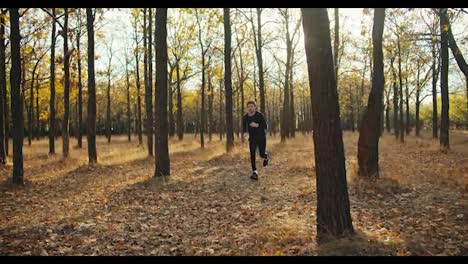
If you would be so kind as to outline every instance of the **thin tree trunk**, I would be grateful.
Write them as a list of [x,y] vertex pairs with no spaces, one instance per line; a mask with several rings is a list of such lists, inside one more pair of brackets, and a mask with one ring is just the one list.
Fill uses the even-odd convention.
[[399,124],[400,142],[404,142],[404,133],[405,129],[404,125],[403,104],[403,87],[402,78],[401,59],[401,55],[400,38],[398,34],[397,38],[398,56],[398,67],[399,87],[399,101],[400,99],[399,106],[400,117]]
[[[79,33],[77,36],[77,53],[78,59],[77,57],[78,71],[78,112],[77,137],[78,147],[82,149],[82,140],[83,120],[82,118],[83,114],[83,102],[82,93],[83,87],[82,83],[81,62],[80,40],[81,36]],[[81,18],[80,20],[80,27],[81,25]]]
[[220,141],[222,141],[223,135],[224,122],[223,121],[223,110],[222,112],[223,106],[223,102],[222,97],[223,99],[222,82],[222,78],[220,78],[219,89],[219,120],[218,127],[219,137]]
[[111,87],[111,68],[112,56],[112,52],[110,52],[110,55],[108,63],[109,63],[107,71],[107,77],[108,77],[106,93],[106,121],[105,125],[106,129],[106,135],[108,143],[110,143],[112,134],[111,129],[112,124],[111,123],[111,97],[110,93]]
[[266,97],[265,96],[264,74],[263,68],[262,47],[263,47],[262,40],[262,35],[261,30],[262,26],[261,19],[261,10],[260,8],[256,8],[257,14],[257,26],[258,28],[257,33],[258,47],[256,52],[257,58],[258,67],[259,81],[260,103],[260,112],[264,113],[266,109],[265,108]]
[[33,114],[34,104],[34,87],[35,75],[36,67],[33,68],[31,83],[30,84],[30,93],[29,102],[28,121],[28,145],[31,146],[32,139],[33,135],[32,131],[33,129],[33,120],[34,112]]
[[[233,150],[234,146],[233,121],[232,97],[231,68],[231,36],[230,13],[230,8],[223,8],[224,22],[224,31],[225,35],[224,48],[224,61],[225,65],[224,69],[225,73],[225,100],[226,122],[226,136],[227,140],[226,145],[227,152],[231,152]],[[260,89],[261,101],[264,96],[263,91],[262,82],[261,80]],[[263,75],[262,70],[259,70],[260,74],[261,74],[260,78],[262,81]],[[259,68],[261,68],[261,62],[259,62]]]
[[[436,54],[436,43],[434,40],[432,43],[432,54],[433,58],[432,71],[432,104],[433,108],[432,119],[432,132],[433,138],[438,138],[438,117],[437,96],[437,88],[438,70],[436,70],[437,59]],[[440,70],[440,65],[439,68]]]
[[155,111],[155,119],[156,123],[155,134],[155,139],[156,143],[155,150],[155,176],[170,176],[170,163],[168,147],[168,126],[167,113],[168,87],[167,58],[167,31],[166,27],[167,21],[167,8],[157,8],[156,11],[155,34],[155,43],[158,48],[156,55],[156,81],[155,102],[156,106]]
[[[148,41],[147,40],[147,35],[146,20],[146,8],[144,14],[144,31],[145,61],[144,59],[145,69],[145,98],[146,120],[146,128],[147,142],[148,154],[153,157],[153,119],[152,115],[153,111],[152,102],[152,77],[151,79],[152,71],[150,70],[150,66],[152,70],[152,60],[151,51],[152,47],[151,40],[151,28],[148,28],[149,32]],[[150,26],[151,24],[151,9],[149,9],[149,16],[148,18]]]
[[370,93],[366,110],[364,113],[361,125],[359,130],[358,151],[359,175],[365,177],[371,178],[378,177],[379,173],[379,153],[378,149],[380,134],[380,130],[382,107],[382,101],[384,86],[384,74],[383,70],[384,66],[383,62],[382,41],[385,17],[385,8],[376,8],[374,15],[374,21],[372,34],[373,44],[373,63],[374,67],[373,71],[374,75],[372,79],[372,87]]
[[0,165],[5,165],[7,162],[7,157],[6,146],[8,143],[8,135],[6,127],[8,126],[8,117],[6,113],[6,95],[7,91],[6,80],[6,74],[5,51],[5,19],[6,11],[1,10],[0,19],[0,111]]
[[64,114],[62,132],[62,139],[63,143],[62,147],[63,155],[66,158],[69,154],[69,101],[70,81],[70,54],[68,48],[68,8],[65,8],[63,39],[64,39],[64,77],[65,81],[64,88]]
[[169,74],[168,89],[168,93],[169,115],[169,135],[170,137],[174,137],[175,135],[175,123],[174,119],[173,102],[173,97],[174,97],[173,93],[172,82],[172,78],[173,72],[175,67],[171,67]]
[[212,84],[211,79],[212,77],[209,71],[208,74],[208,88],[209,92],[208,99],[208,119],[209,127],[208,131],[209,135],[209,142],[213,141],[212,140],[212,136],[214,127],[213,121],[213,95],[214,93]]
[[416,131],[415,132],[416,136],[420,137],[420,123],[419,116],[420,98],[420,70],[421,66],[418,60],[417,70],[416,89],[416,93],[415,112],[415,129]]
[[96,138],[96,94],[95,85],[94,48],[94,17],[93,13],[92,8],[86,8],[87,18],[88,53],[88,107],[87,111],[88,125],[87,139],[88,145],[88,155],[90,164],[97,163]]
[[409,103],[409,98],[408,79],[408,61],[406,61],[406,67],[405,86],[405,95],[406,101],[405,99],[406,113],[405,111],[406,116],[405,127],[406,135],[409,135],[410,131],[410,126],[411,126],[410,122]]
[[294,53],[292,53],[291,57],[291,62],[290,79],[290,83],[289,81],[290,89],[289,87],[290,93],[290,111],[289,109],[290,115],[290,134],[293,139],[295,136],[296,124],[296,120],[294,102],[294,97],[293,78],[293,71],[294,69],[292,65],[294,65]]
[[127,57],[126,58],[126,62],[125,66],[126,70],[126,74],[127,94],[126,93],[127,99],[127,131],[128,141],[131,142],[131,126],[132,128],[131,121],[131,116],[130,89],[130,84],[129,75],[128,64],[130,63]]
[[345,160],[340,120],[338,99],[331,45],[328,16],[326,9],[302,8],[305,48],[307,60],[310,87],[312,96],[312,110],[314,125],[314,132],[313,136],[314,142],[315,164],[317,192],[317,239],[320,243],[327,240],[329,236],[335,237],[354,233],[350,211],[350,207],[346,177]]
[[338,59],[339,39],[339,10],[338,8],[334,8],[334,16],[335,20],[334,33],[334,59],[335,73],[335,77],[337,85],[338,87],[338,71],[339,67],[338,63]]
[[[52,19],[51,45],[50,73],[50,90],[49,113],[49,154],[55,154],[55,130],[56,126],[55,113],[55,56],[56,34],[56,26],[55,21],[56,20]],[[55,17],[55,8],[52,8],[52,13],[54,19]]]
[[36,80],[36,97],[35,95],[36,101],[36,116],[35,129],[36,141],[40,140],[39,139],[40,129],[40,122],[39,115],[40,117],[39,108],[39,89],[40,85],[39,80],[39,75],[37,75]]
[[14,184],[19,185],[24,185],[23,174],[23,105],[21,99],[21,91],[20,87],[21,79],[21,66],[20,43],[19,16],[18,8],[10,8],[10,34],[11,56],[10,86],[12,115],[13,127],[12,131],[13,137],[13,175],[12,179]]
[[448,56],[448,33],[449,23],[447,15],[447,8],[441,8],[440,11],[440,21],[441,43],[441,78],[440,82],[441,88],[441,105],[441,116],[440,139],[440,144],[443,149],[450,149],[449,138],[449,108],[448,85],[448,71],[449,67]]
[[181,86],[179,62],[179,60],[176,65],[176,69],[177,87],[177,133],[179,141],[183,140],[184,129],[183,122],[182,96],[181,91]]
[[[139,57],[138,48],[136,48],[135,50],[136,72],[136,77],[137,99],[137,130],[139,146],[143,144],[142,132],[141,107],[141,85],[140,81],[139,62]],[[137,19],[135,16],[135,38],[136,46],[138,47],[138,26]],[[146,85],[146,65],[145,63],[145,87]],[[145,61],[146,59],[146,54],[145,56]]]

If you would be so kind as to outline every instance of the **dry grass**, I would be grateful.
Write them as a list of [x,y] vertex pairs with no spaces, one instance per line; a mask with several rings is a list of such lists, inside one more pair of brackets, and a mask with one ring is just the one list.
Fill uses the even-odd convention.
[[[426,255],[440,254],[457,255],[467,251],[462,242],[466,232],[458,216],[465,213],[466,201],[463,195],[466,187],[468,135],[456,132],[452,136],[452,150],[447,153],[440,152],[437,141],[431,140],[425,133],[421,139],[409,135],[405,144],[397,143],[392,135],[383,135],[380,146],[381,179],[371,183],[359,180],[356,174],[357,133],[344,132],[347,171],[353,221],[358,236],[318,246],[315,240],[315,180],[312,136],[298,134],[296,138],[281,145],[278,138],[269,138],[267,142],[272,164],[262,169],[259,159],[260,181],[254,182],[248,178],[250,169],[247,143],[236,142],[236,148],[231,154],[225,154],[225,142],[220,142],[217,136],[202,149],[193,135],[186,135],[183,141],[170,139],[171,177],[154,178],[154,157],[148,157],[146,148],[121,136],[114,136],[110,145],[100,136],[97,143],[99,165],[87,166],[86,140],[83,149],[71,148],[70,158],[63,160],[60,154],[48,155],[48,140],[34,141],[32,147],[24,146],[24,173],[27,183],[25,187],[13,187],[8,181],[12,164],[0,169],[0,176],[3,180],[0,185],[0,254],[31,255],[45,254],[60,255],[274,255],[405,255],[413,254]],[[61,140],[56,140],[56,152],[61,153]]]

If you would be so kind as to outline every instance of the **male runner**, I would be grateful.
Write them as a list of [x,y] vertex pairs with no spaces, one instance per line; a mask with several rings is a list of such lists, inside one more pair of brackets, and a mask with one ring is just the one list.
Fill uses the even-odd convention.
[[248,128],[249,138],[249,143],[251,164],[253,172],[250,178],[258,181],[258,173],[256,167],[256,163],[255,156],[257,147],[259,148],[260,156],[264,159],[263,166],[268,166],[268,156],[266,152],[266,133],[267,127],[265,119],[262,113],[256,110],[256,103],[253,101],[248,101],[247,106],[248,112],[243,116],[242,129],[243,133],[246,133]]

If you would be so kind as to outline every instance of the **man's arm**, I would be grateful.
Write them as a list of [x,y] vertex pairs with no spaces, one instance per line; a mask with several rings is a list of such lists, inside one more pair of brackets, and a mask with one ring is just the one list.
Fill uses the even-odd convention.
[[267,126],[265,118],[263,114],[259,115],[261,116],[260,120],[260,124],[259,124],[261,129],[264,129],[265,131],[267,130]]

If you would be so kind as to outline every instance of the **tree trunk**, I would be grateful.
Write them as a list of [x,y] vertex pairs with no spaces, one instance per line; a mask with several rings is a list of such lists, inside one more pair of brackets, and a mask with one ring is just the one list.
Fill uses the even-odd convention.
[[328,15],[326,9],[302,8],[305,48],[307,60],[310,87],[312,96],[312,110],[314,125],[314,144],[317,196],[317,238],[318,242],[326,241],[329,236],[340,236],[354,233],[350,211],[350,206],[347,187],[344,150],[340,123],[338,99],[331,45]]
[[208,99],[208,121],[209,127],[208,131],[209,135],[209,142],[213,141],[212,140],[212,135],[214,126],[213,121],[213,93],[214,95],[211,79],[212,76],[211,75],[209,71],[208,73],[208,88],[209,92]]
[[392,78],[393,90],[393,122],[395,138],[398,139],[399,137],[399,129],[398,114],[399,110],[398,105],[398,93],[397,78],[396,71],[393,65],[393,64],[395,57],[393,57],[391,61]]
[[441,43],[441,78],[440,82],[441,88],[441,105],[441,116],[440,139],[440,144],[443,149],[450,149],[449,140],[449,107],[448,84],[448,70],[449,66],[448,47],[448,27],[449,23],[447,15],[447,9],[443,7],[440,11],[440,21]]
[[287,55],[286,65],[285,80],[283,92],[284,92],[283,103],[282,121],[281,126],[281,142],[284,143],[286,139],[290,136],[290,99],[289,82],[290,78],[291,56],[291,51],[292,49],[290,41],[289,30],[287,30],[286,34],[287,48],[287,52],[286,57]]
[[30,85],[30,93],[29,102],[28,121],[28,145],[31,146],[31,143],[33,135],[33,122],[34,110],[33,112],[34,106],[34,85],[35,77],[36,65],[38,65],[38,61],[35,65],[34,69],[33,67],[32,77]]
[[410,123],[409,103],[409,98],[408,79],[408,61],[406,61],[406,74],[407,72],[405,79],[405,93],[406,101],[405,99],[406,113],[405,111],[406,116],[405,127],[406,135],[409,135],[410,131],[411,124]]
[[387,130],[388,133],[391,133],[390,116],[389,117],[390,111],[390,101],[388,97],[386,101],[385,116],[385,126]]
[[146,10],[144,13],[144,32],[145,58],[144,62],[145,66],[145,97],[146,119],[146,126],[147,142],[148,154],[153,157],[153,123],[152,90],[152,63],[152,59],[151,28],[152,20],[151,9],[149,9],[149,15],[148,19],[149,21],[149,25],[148,32],[149,30],[148,42],[147,39],[146,16]]
[[97,163],[96,138],[96,100],[95,77],[95,70],[94,63],[95,59],[94,52],[94,16],[91,8],[86,8],[87,18],[88,53],[88,107],[87,111],[88,125],[87,138],[88,146],[88,150],[89,164]]
[[264,113],[266,109],[265,108],[265,95],[264,74],[263,67],[262,48],[263,44],[262,43],[262,35],[261,30],[262,26],[261,21],[261,10],[260,8],[256,8],[257,14],[257,25],[258,29],[257,31],[258,47],[256,51],[258,67],[259,81],[260,103],[260,112]]
[[374,15],[374,21],[372,34],[373,44],[373,71],[372,86],[369,97],[367,108],[363,116],[363,119],[359,130],[358,151],[359,175],[365,177],[371,178],[378,177],[379,173],[379,153],[378,149],[380,134],[380,130],[382,107],[382,103],[384,84],[384,74],[383,70],[384,66],[383,62],[382,41],[384,27],[385,13],[385,8],[376,8]]
[[[82,149],[82,138],[83,122],[82,118],[83,114],[83,102],[82,93],[83,87],[82,83],[81,64],[80,40],[81,36],[82,35],[78,34],[77,37],[77,53],[78,59],[77,57],[78,65],[78,114],[77,135],[78,147]],[[81,26],[81,21],[80,24]]]
[[169,115],[169,135],[170,137],[174,137],[175,133],[175,123],[174,119],[173,102],[173,94],[172,81],[172,77],[174,69],[174,67],[171,67],[171,69],[169,73],[168,90],[169,95],[168,93]]
[[155,150],[155,176],[170,176],[170,164],[168,148],[168,127],[167,112],[168,90],[167,55],[167,31],[166,27],[167,23],[167,8],[157,8],[156,11],[155,34],[155,43],[158,50],[156,53],[156,79],[155,104],[156,104],[155,115],[156,126],[155,131],[155,139],[156,143]]
[[184,127],[183,124],[183,115],[182,102],[181,85],[180,75],[179,60],[176,65],[176,69],[177,87],[177,134],[179,141],[183,140]]
[[[56,126],[55,115],[55,56],[56,34],[56,26],[55,21],[53,18],[52,21],[51,46],[50,72],[50,90],[49,113],[49,154],[55,154],[55,130]],[[52,13],[54,19],[55,17],[55,8],[52,8]]]
[[[137,124],[136,128],[137,128],[138,139],[139,145],[142,145],[143,141],[142,136],[142,130],[141,109],[141,85],[140,81],[139,64],[139,57],[138,48],[136,48],[135,50],[136,72],[136,77],[137,99]],[[136,46],[138,47],[138,26],[136,18],[135,19],[135,38]],[[146,67],[145,69],[145,87],[146,85]],[[145,56],[145,61],[146,59],[146,54]]]
[[338,79],[338,59],[339,39],[339,12],[338,8],[334,8],[334,16],[335,20],[334,33],[334,59],[335,73],[335,77],[337,85],[338,88]]
[[[436,43],[434,40],[432,43],[432,54],[433,58],[432,71],[432,103],[433,108],[432,119],[432,132],[433,138],[438,138],[438,117],[437,96],[437,88],[438,70],[436,70],[437,61],[436,52]],[[440,70],[440,65],[439,68]]]
[[419,117],[420,97],[420,74],[421,66],[418,60],[417,69],[416,88],[416,92],[415,111],[415,133],[418,138],[420,135],[420,122]]
[[62,132],[62,139],[63,143],[62,147],[63,155],[66,158],[69,154],[69,101],[70,81],[70,54],[68,48],[68,8],[63,9],[65,13],[64,20],[64,29],[63,33],[64,45],[64,81],[65,79],[64,88],[64,112]]
[[222,142],[224,124],[223,119],[223,110],[222,112],[223,106],[223,102],[222,98],[223,94],[222,87],[222,78],[220,78],[219,89],[219,115],[218,120],[219,118],[218,126],[219,138]]
[[106,135],[108,143],[110,143],[112,134],[111,129],[111,97],[110,93],[111,87],[111,71],[112,51],[110,54],[109,63],[107,71],[107,77],[108,77],[106,93],[106,120],[105,124],[106,130]]
[[405,128],[404,129],[403,101],[403,89],[401,63],[401,53],[400,38],[398,34],[397,38],[398,64],[398,68],[399,88],[399,115],[400,113],[399,122],[399,134],[400,142],[404,142],[404,134]]
[[23,176],[23,107],[21,99],[21,91],[20,87],[21,79],[20,73],[21,73],[20,37],[19,22],[19,15],[18,8],[10,8],[10,34],[11,56],[10,86],[12,115],[13,127],[12,131],[13,137],[13,175],[12,179],[14,184],[19,185],[24,185]]
[[202,47],[202,74],[201,93],[201,105],[200,114],[201,118],[200,133],[200,138],[201,148],[204,148],[204,132],[206,124],[205,102],[205,55],[203,51],[203,45]]
[[[224,31],[225,35],[224,48],[224,61],[225,65],[224,69],[225,73],[225,101],[226,123],[226,136],[227,140],[226,145],[227,152],[231,152],[233,150],[234,146],[233,121],[232,97],[231,68],[231,36],[230,13],[230,8],[223,8],[224,22]],[[263,89],[262,84],[263,86],[262,80],[260,86],[261,101],[264,99]],[[261,69],[259,69],[260,74],[261,74],[260,79],[264,78],[263,77],[263,73]],[[259,68],[261,68],[261,64],[259,61]]]
[[127,131],[128,141],[131,142],[131,126],[132,128],[131,121],[131,112],[130,93],[130,84],[129,77],[128,64],[130,63],[127,57],[126,58],[126,65],[125,63],[126,72],[127,94]]
[[36,112],[35,110],[36,115],[35,129],[36,142],[37,141],[39,140],[40,128],[40,122],[39,115],[40,117],[39,108],[39,90],[40,86],[39,79],[39,75],[37,75],[36,78],[36,97],[35,95],[36,101]]
[[291,57],[291,61],[290,80],[289,82],[290,88],[289,87],[290,93],[290,111],[289,109],[290,115],[290,134],[293,139],[295,136],[296,124],[296,120],[294,104],[294,97],[293,78],[293,66],[291,65],[294,65],[294,53],[292,53]]
[[8,136],[6,132],[7,120],[6,109],[5,105],[7,89],[6,82],[6,74],[5,51],[5,18],[6,12],[2,10],[0,17],[0,165],[5,165],[7,161],[6,144],[7,144]]

